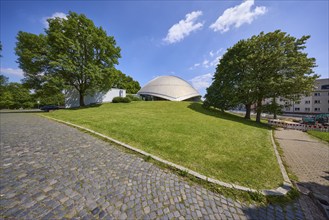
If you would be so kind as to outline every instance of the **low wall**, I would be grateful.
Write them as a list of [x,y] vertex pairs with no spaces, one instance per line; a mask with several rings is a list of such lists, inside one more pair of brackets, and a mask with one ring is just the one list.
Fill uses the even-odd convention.
[[324,126],[320,124],[312,125],[302,124],[293,122],[289,122],[276,119],[269,119],[268,122],[268,124],[275,126],[282,127],[287,129],[302,130],[300,131],[315,130],[320,131],[329,132],[329,126]]

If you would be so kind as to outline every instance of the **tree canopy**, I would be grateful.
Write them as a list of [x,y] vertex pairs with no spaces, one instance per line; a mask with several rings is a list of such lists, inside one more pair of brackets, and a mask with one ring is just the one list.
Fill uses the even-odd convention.
[[133,78],[123,73],[119,70],[117,70],[113,77],[113,87],[122,89],[126,89],[126,93],[131,94],[135,94],[139,91],[141,87],[138,81],[133,80]]
[[94,23],[84,15],[71,12],[64,18],[54,18],[48,19],[49,27],[45,30],[45,34],[36,35],[31,33],[19,32],[17,36],[16,54],[18,55],[18,60],[19,66],[24,72],[25,77],[24,82],[35,89],[42,89],[45,85],[59,91],[65,87],[76,89],[80,95],[80,106],[84,106],[84,102],[83,97],[87,94],[92,94],[97,91],[103,91],[107,90],[113,86],[117,77],[118,72],[115,67],[120,57],[120,48],[116,46],[116,42],[113,36],[108,36],[105,30],[101,27],[96,27]]
[[[256,121],[260,122],[260,117],[262,110],[262,101],[267,98],[287,97],[288,98],[297,98],[301,95],[305,95],[312,91],[314,85],[314,81],[318,76],[312,71],[315,66],[315,59],[307,57],[307,53],[303,52],[307,40],[311,36],[303,36],[298,39],[278,30],[266,34],[262,32],[258,35],[245,40],[241,40],[232,47],[228,49],[221,59],[216,69],[212,85],[207,89],[206,100],[206,104],[217,108],[228,109],[236,106],[239,104],[245,104],[246,108],[246,118],[250,118],[250,110],[251,104],[256,104],[256,110],[257,114]],[[275,102],[272,106],[276,106]]]
[[33,99],[28,88],[27,88],[23,85],[19,83],[9,82],[7,77],[0,75],[0,108],[32,108],[34,105]]
[[45,83],[42,87],[37,90],[31,91],[28,85],[20,83],[14,82],[9,82],[8,78],[3,75],[0,75],[0,109],[4,108],[9,109],[25,108],[29,108],[38,107],[46,105],[64,105],[64,95],[59,91],[57,87],[54,87],[52,83]]

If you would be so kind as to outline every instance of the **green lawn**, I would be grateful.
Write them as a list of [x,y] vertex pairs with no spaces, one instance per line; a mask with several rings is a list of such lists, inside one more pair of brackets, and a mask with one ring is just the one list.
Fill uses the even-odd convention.
[[252,121],[247,121],[238,116],[213,110],[204,110],[200,103],[158,101],[160,102],[141,102],[106,104],[96,107],[85,108],[74,110],[60,110],[44,114],[48,116],[78,124],[94,130],[175,163],[179,164],[213,178],[258,189],[275,188],[283,182],[271,143],[269,128],[265,125],[259,125]]
[[311,135],[323,140],[327,142],[329,142],[329,132],[313,131],[311,130],[306,132],[309,133]]

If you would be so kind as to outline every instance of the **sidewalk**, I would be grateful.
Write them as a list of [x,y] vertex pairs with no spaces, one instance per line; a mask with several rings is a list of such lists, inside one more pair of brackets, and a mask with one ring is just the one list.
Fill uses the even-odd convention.
[[306,133],[301,131],[280,129],[275,132],[275,136],[283,151],[284,155],[283,159],[289,167],[289,168],[298,178],[298,185],[306,188],[319,200],[322,206],[327,212],[329,218],[329,145],[323,142],[321,142],[311,137]]

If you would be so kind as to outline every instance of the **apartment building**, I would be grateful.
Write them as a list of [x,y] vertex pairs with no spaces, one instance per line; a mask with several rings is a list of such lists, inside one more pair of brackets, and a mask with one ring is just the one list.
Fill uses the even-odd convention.
[[279,104],[284,106],[282,110],[283,110],[284,113],[307,114],[329,113],[329,78],[325,78],[327,79],[320,79],[316,80],[315,85],[315,89],[311,94],[310,96],[306,96],[302,97],[299,101],[293,101],[282,98],[278,100],[277,100]]

